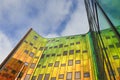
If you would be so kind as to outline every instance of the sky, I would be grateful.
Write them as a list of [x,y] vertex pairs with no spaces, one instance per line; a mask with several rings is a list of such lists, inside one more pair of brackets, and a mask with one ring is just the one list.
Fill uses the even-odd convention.
[[0,0],[0,63],[4,60],[6,56],[7,56],[20,40],[30,28],[33,28],[36,32],[42,36],[47,38],[63,36],[80,34],[84,34],[88,32],[89,30],[88,22],[87,17],[86,11],[84,3],[84,0]]

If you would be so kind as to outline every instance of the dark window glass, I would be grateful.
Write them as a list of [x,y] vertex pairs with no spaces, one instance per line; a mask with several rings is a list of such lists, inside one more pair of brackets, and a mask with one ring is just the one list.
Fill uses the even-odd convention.
[[38,79],[38,80],[42,80],[43,76],[43,74],[39,74]]
[[56,77],[51,77],[51,80],[56,80]]
[[37,47],[34,47],[34,49],[37,49]]
[[34,53],[32,52],[30,52],[29,56],[32,57],[34,56]]
[[42,66],[42,68],[46,68],[46,66]]
[[59,79],[64,79],[64,74],[59,74]]
[[74,50],[70,50],[69,53],[70,55],[74,54]]
[[34,69],[36,64],[34,63],[32,63],[30,67],[30,68]]
[[76,42],[76,44],[80,44],[80,42]]
[[71,37],[71,39],[74,39],[76,37]]
[[82,53],[87,53],[87,50],[83,50]]
[[116,43],[116,47],[119,48],[120,48],[120,43]]
[[18,63],[21,64],[22,64],[22,61],[18,60]]
[[44,58],[45,54],[42,54],[41,58]]
[[55,54],[52,54],[52,56],[55,56]]
[[29,51],[27,50],[24,51],[27,55]]
[[62,67],[66,66],[65,62],[64,64],[61,64]]
[[25,40],[24,41],[25,43],[29,43]]
[[39,64],[38,63],[37,68],[40,68],[41,64]]
[[30,42],[30,45],[33,46],[33,43]]
[[80,79],[81,78],[81,74],[79,70],[78,72],[75,72],[75,79]]
[[69,37],[65,38],[67,39],[71,38]]
[[36,80],[36,76],[34,76],[33,75],[32,80]]
[[120,67],[118,67],[117,70],[120,76]]
[[49,49],[47,48],[49,47],[45,47],[45,50]]
[[43,46],[42,48],[41,46],[39,50],[43,50]]
[[75,44],[74,43],[70,43],[71,46]]
[[57,54],[57,56],[61,56],[61,54]]
[[73,60],[68,60],[68,66],[72,66],[73,64]]
[[24,79],[25,80],[29,80],[29,79],[31,75],[29,74],[27,74]]
[[80,53],[80,50],[76,50],[76,53]]
[[72,80],[72,72],[67,72],[66,80],[67,79],[68,80]]
[[54,46],[54,48],[57,48],[59,46]]
[[61,44],[60,43],[59,48],[62,48],[63,46],[63,44]]
[[114,45],[109,45],[109,48],[114,48]]
[[106,39],[110,39],[110,37],[108,36],[106,36]]
[[64,47],[68,47],[68,45],[64,45]]
[[59,67],[59,61],[56,61],[54,67]]
[[119,59],[119,56],[118,55],[114,55],[113,58],[114,59]]
[[46,57],[49,57],[51,55],[47,54]]
[[52,47],[49,47],[49,49],[52,49]]
[[76,60],[75,63],[76,64],[80,64],[82,62],[80,60]]
[[50,74],[45,74],[44,80],[49,80]]
[[52,67],[53,63],[49,63],[48,66],[48,67]]
[[39,37],[36,36],[34,36],[34,40],[35,40]]
[[90,77],[90,73],[89,72],[85,72],[84,75],[85,78]]
[[68,51],[64,51],[63,54],[63,56],[67,55]]
[[16,74],[16,70],[12,70],[11,72],[12,74]]

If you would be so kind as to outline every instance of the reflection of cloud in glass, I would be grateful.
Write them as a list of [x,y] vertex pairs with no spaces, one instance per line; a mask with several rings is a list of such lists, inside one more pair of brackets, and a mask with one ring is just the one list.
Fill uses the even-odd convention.
[[100,4],[104,10],[106,12],[108,16],[111,20],[115,26],[116,26],[120,25],[120,10],[119,6],[120,8],[119,2],[120,4],[120,0],[99,0]]

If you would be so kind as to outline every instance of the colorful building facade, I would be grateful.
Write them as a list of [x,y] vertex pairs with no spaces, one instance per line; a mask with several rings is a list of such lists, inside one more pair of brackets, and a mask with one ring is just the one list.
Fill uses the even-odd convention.
[[[94,0],[85,0],[85,4],[88,17],[88,19],[90,30],[88,33],[84,34],[68,36],[52,38],[44,38],[37,33],[32,29],[29,30],[16,46],[10,53],[2,63],[0,66],[0,80],[120,80],[120,34],[119,36],[120,30],[120,26],[116,26],[116,28],[112,23],[112,22],[104,11],[104,10],[99,3],[99,0],[98,1]],[[104,19],[104,23],[102,23],[103,21]]]

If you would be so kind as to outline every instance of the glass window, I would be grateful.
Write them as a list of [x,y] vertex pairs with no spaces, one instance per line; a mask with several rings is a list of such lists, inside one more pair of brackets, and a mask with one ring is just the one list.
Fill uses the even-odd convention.
[[60,43],[59,48],[62,48],[63,46],[63,44],[61,44]]
[[34,76],[33,75],[32,80],[36,80],[36,76]]
[[74,50],[70,50],[69,53],[70,55],[74,54]]
[[68,60],[68,66],[72,66],[73,64],[73,60]]
[[119,59],[119,56],[118,55],[114,55],[113,57],[114,61],[115,59]]
[[49,47],[49,49],[52,49],[52,47]]
[[109,48],[114,48],[114,45],[109,45]]
[[80,42],[76,42],[76,44],[80,44]]
[[76,53],[80,53],[80,50],[76,50]]
[[46,57],[49,57],[51,55],[47,54]]
[[119,48],[120,48],[120,43],[116,43],[116,47]]
[[68,51],[64,51],[63,54],[63,56],[67,55]]
[[78,72],[75,72],[75,79],[80,79],[81,78],[81,74],[80,71],[76,71]]
[[90,77],[90,73],[89,72],[85,72],[84,75],[85,78]]
[[56,61],[54,67],[59,67],[59,61]]
[[50,74],[45,74],[44,80],[49,80]]
[[110,39],[110,37],[108,36],[106,36],[106,39]]
[[70,43],[71,46],[75,44],[74,43]]
[[41,64],[39,64],[38,63],[37,68],[40,68]]
[[27,50],[24,51],[27,55],[29,51]]
[[53,63],[49,63],[48,66],[48,67],[52,67]]
[[34,40],[35,40],[39,37],[36,36],[34,36]]
[[46,66],[42,66],[42,68],[46,68]]
[[58,46],[54,46],[54,48],[58,48]]
[[64,64],[61,64],[62,67],[66,66],[65,62]]
[[32,63],[30,67],[30,68],[34,69],[36,64],[34,63]]
[[32,57],[34,56],[34,53],[32,52],[30,52],[29,56]]
[[30,42],[30,45],[33,46],[33,43]]
[[76,64],[80,64],[82,62],[80,60],[76,60],[75,63]]
[[43,50],[43,46],[42,48],[41,46],[39,50]]
[[68,45],[64,45],[64,47],[68,47]]
[[29,74],[27,74],[24,79],[25,80],[29,80],[29,79],[31,75]]
[[120,76],[120,67],[118,67],[117,70]]
[[56,77],[51,77],[51,80],[56,80]]
[[83,50],[82,53],[87,53],[87,50]]
[[11,72],[12,74],[16,74],[16,70],[12,70]]
[[45,54],[42,54],[41,58],[44,58]]
[[66,79],[68,80],[72,80],[72,72],[67,72],[67,76]]
[[52,54],[52,56],[55,56],[55,54]]
[[59,79],[64,79],[64,74],[59,74]]
[[42,80],[43,76],[43,74],[39,74],[38,79],[38,80]]

